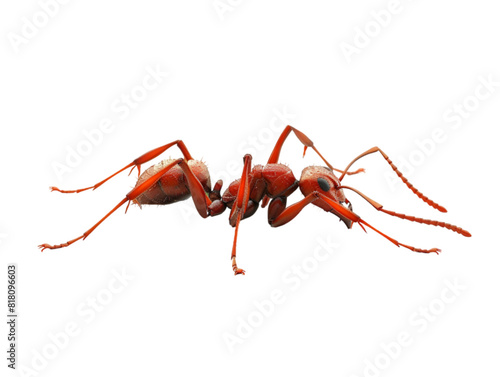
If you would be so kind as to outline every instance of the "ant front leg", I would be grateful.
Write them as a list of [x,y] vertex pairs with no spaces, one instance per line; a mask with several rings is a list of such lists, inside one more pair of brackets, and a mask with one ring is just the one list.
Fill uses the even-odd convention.
[[269,224],[273,227],[278,227],[286,224],[295,218],[307,205],[312,203],[320,198],[319,193],[315,191],[309,194],[298,202],[286,207],[287,197],[277,197],[272,199],[269,205],[268,212],[268,220]]
[[402,246],[415,252],[428,253],[437,253],[441,250],[436,248],[428,249],[422,249],[403,244],[383,233],[362,219],[356,214],[335,201],[329,198],[320,192],[314,191],[298,202],[291,205],[285,208],[286,202],[286,198],[274,198],[269,207],[269,222],[272,227],[278,227],[284,225],[292,220],[309,204],[313,203],[314,201],[321,200],[330,207],[330,211],[340,217],[342,217],[349,221],[359,223],[363,230],[365,230],[364,225],[372,229],[397,246]]

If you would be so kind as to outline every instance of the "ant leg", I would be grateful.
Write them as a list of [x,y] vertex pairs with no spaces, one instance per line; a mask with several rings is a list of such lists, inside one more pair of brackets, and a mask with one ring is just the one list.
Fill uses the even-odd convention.
[[358,222],[362,228],[366,231],[363,226],[363,224],[374,230],[381,235],[393,243],[397,246],[402,246],[406,248],[416,252],[429,253],[433,252],[435,253],[439,253],[440,249],[435,248],[429,249],[422,249],[407,245],[401,243],[383,233],[362,219],[357,215],[355,213],[344,207],[340,204],[320,193],[319,194],[321,199],[331,206],[335,210],[352,221],[354,222]]
[[[398,176],[406,185],[411,191],[426,203],[430,206],[442,212],[447,212],[447,210],[443,207],[431,200],[416,189],[403,175],[397,168],[389,158],[379,147],[374,147],[361,154],[349,163],[345,170],[346,173],[348,170],[356,161],[365,156],[375,152],[380,152],[385,159]],[[340,182],[345,175],[345,172],[339,178]]]
[[176,165],[180,164],[184,159],[178,159],[173,162],[167,165],[162,169],[153,175],[143,182],[132,189],[125,197],[125,198],[92,227],[88,230],[81,236],[64,243],[57,245],[42,244],[38,246],[43,250],[47,248],[50,249],[55,249],[59,248],[66,247],[79,240],[84,239],[98,227],[103,221],[120,207],[128,201],[127,210],[129,203],[138,197],[158,181],[161,177],[164,174],[170,169]]
[[348,172],[334,168],[321,154],[316,148],[311,140],[304,134],[300,131],[288,125],[284,130],[280,136],[275,146],[267,163],[269,164],[274,163],[278,163],[279,156],[283,145],[285,141],[289,134],[293,131],[297,138],[301,141],[304,146],[304,150],[303,154],[304,156],[308,147],[312,148],[319,156],[331,170],[334,170],[340,173],[346,173],[349,175],[357,174],[365,171],[363,169],[359,169],[354,172]]
[[353,222],[358,222],[364,231],[363,224],[374,230],[381,235],[397,246],[402,246],[416,252],[429,253],[433,252],[438,253],[440,250],[436,248],[428,249],[421,249],[411,246],[403,244],[388,236],[369,224],[352,211],[346,208],[337,202],[331,199],[319,192],[316,191],[309,194],[302,200],[286,208],[280,213],[274,219],[270,221],[271,226],[276,227],[284,225],[295,218],[305,206],[317,200],[321,200],[330,206],[334,214],[339,215]]
[[91,189],[95,190],[97,188],[110,179],[128,168],[133,167],[129,173],[130,174],[136,166],[138,170],[138,174],[140,177],[140,171],[141,165],[149,161],[158,156],[174,145],[177,145],[186,160],[190,160],[193,159],[182,140],[178,140],[165,145],[154,149],[148,152],[137,158],[132,162],[110,176],[101,181],[94,185],[86,188],[74,190],[61,190],[56,187],[50,187],[51,191],[58,191],[62,193],[77,193]]
[[231,257],[233,270],[235,275],[240,274],[245,274],[244,270],[237,267],[236,258],[236,248],[238,231],[240,222],[247,208],[250,192],[250,176],[252,156],[247,153],[244,157],[244,166],[236,199],[232,206],[229,218],[230,225],[234,226],[235,230],[232,250]]
[[193,201],[198,212],[202,218],[206,218],[209,216],[209,212],[208,208],[212,203],[212,202],[207,194],[204,190],[203,186],[196,176],[194,174],[191,169],[187,163],[185,159],[180,159],[179,165],[183,171],[184,174],[187,180],[188,185]]
[[466,237],[471,237],[471,234],[467,231],[457,226],[447,223],[410,216],[392,211],[383,209],[383,206],[372,199],[371,199],[356,189],[348,186],[340,186],[339,189],[348,189],[354,191],[369,203],[377,210],[392,216],[398,217],[403,219],[424,224],[442,227],[451,230],[460,234]]
[[215,184],[209,195],[209,197],[212,201],[219,200],[221,199],[221,195],[220,193],[223,183],[223,181],[219,179]]
[[269,206],[268,213],[268,220],[269,224],[273,227],[278,227],[284,225],[294,219],[301,211],[305,207],[309,204],[319,199],[319,192],[312,192],[305,197],[299,201],[287,207],[286,206],[286,197],[280,197],[274,198],[271,202]]
[[[268,222],[273,227],[278,227],[284,225],[295,218],[302,210],[307,205],[321,199],[326,198],[323,194],[317,191],[314,191],[298,202],[286,207],[286,197],[277,197],[272,200],[268,210]],[[329,211],[338,217],[344,222],[349,229],[352,227],[352,222],[355,222],[359,220],[359,216],[338,203],[334,206],[324,200],[323,203],[330,207]]]

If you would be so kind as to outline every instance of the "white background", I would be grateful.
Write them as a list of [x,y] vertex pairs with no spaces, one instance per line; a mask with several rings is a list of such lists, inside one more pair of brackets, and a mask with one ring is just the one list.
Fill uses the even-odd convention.
[[[18,362],[39,376],[138,375],[254,375],[385,376],[497,375],[499,347],[497,187],[496,183],[500,91],[499,10],[492,1],[402,1],[383,27],[375,25],[375,14],[387,14],[388,2],[221,1],[228,7],[216,9],[210,0],[183,2],[70,1],[45,18],[37,0],[1,4],[0,19],[3,34],[0,64],[2,193],[0,227],[2,313],[6,311],[6,272],[9,262],[18,265]],[[342,169],[353,158],[374,145],[380,146],[396,163],[406,164],[409,180],[427,196],[449,209],[445,215],[429,207],[401,184],[390,185],[391,170],[380,155],[372,155],[355,164],[367,172],[344,180],[392,210],[456,224],[472,232],[470,239],[444,229],[408,222],[379,213],[352,192],[346,192],[359,216],[401,242],[423,248],[440,247],[440,256],[420,254],[396,247],[370,229],[366,235],[358,225],[349,230],[333,216],[311,205],[286,227],[269,228],[265,209],[241,223],[237,262],[248,274],[234,277],[229,263],[234,230],[227,223],[228,212],[216,218],[200,219],[191,201],[166,207],[120,208],[88,238],[65,249],[38,251],[38,243],[61,243],[80,235],[119,202],[135,183],[137,174],[122,174],[93,192],[69,195],[49,192],[49,185],[70,189],[90,186],[154,147],[182,138],[194,157],[206,161],[213,178],[240,176],[243,153],[251,152],[255,163],[265,163],[280,132],[285,125],[275,113],[293,114],[290,123],[308,135],[332,165]],[[147,66],[170,74],[127,116],[112,109],[113,102],[137,88],[148,74]],[[66,163],[69,148],[75,149],[107,117],[115,127],[60,179],[53,165]],[[311,149],[302,160],[302,145],[290,136],[280,157],[299,177],[302,167],[322,163]],[[314,265],[314,251],[329,238],[338,244],[329,258]],[[304,262],[311,271],[298,287],[282,277]],[[465,101],[475,109],[454,123],[444,120],[443,115]],[[429,147],[428,156],[416,146],[440,128],[446,140]],[[283,297],[264,318],[254,304],[268,301],[276,289]],[[43,25],[16,48],[14,41],[35,17]],[[368,28],[373,36],[348,59],[341,48],[363,42],[358,32]],[[481,89],[483,100],[473,99],[481,78],[498,83],[489,91]],[[110,302],[93,312],[86,301],[93,297]],[[134,277],[123,286],[114,281],[113,271]],[[394,346],[400,332],[408,334],[411,345]],[[424,320],[418,308],[429,308],[433,321]],[[76,327],[74,337],[61,335],[67,325]],[[255,324],[241,339],[242,322]],[[7,345],[5,325],[0,340],[3,355]],[[111,282],[122,291],[109,296],[107,290]],[[228,333],[242,341],[230,347]],[[172,148],[165,156],[180,157],[180,151]],[[446,285],[459,284],[455,295]],[[302,198],[298,190],[288,203]],[[8,368],[2,356],[1,375]]]

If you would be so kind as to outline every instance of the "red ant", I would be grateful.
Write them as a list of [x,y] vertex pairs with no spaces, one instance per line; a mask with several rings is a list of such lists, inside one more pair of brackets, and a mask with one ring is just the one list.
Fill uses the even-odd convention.
[[[451,224],[409,216],[384,209],[382,205],[371,199],[356,189],[340,184],[346,175],[361,173],[364,169],[348,172],[349,168],[359,159],[374,152],[379,152],[409,189],[427,204],[441,212],[447,212],[445,208],[432,201],[413,187],[381,149],[374,147],[361,154],[349,163],[345,170],[334,169],[320,153],[309,138],[297,129],[287,126],[280,136],[266,165],[257,165],[251,168],[252,156],[247,153],[244,157],[244,165],[241,178],[232,182],[221,197],[222,180],[218,180],[212,190],[208,169],[204,163],[193,159],[182,140],[178,140],[147,152],[120,170],[93,186],[77,190],[65,191],[52,186],[51,191],[58,191],[64,193],[78,193],[90,189],[94,190],[111,178],[126,169],[132,167],[131,172],[137,166],[139,176],[136,186],[107,214],[81,236],[62,244],[56,245],[43,244],[38,246],[43,250],[66,247],[80,239],[84,239],[110,215],[125,203],[129,206],[131,201],[140,206],[149,204],[164,205],[174,203],[192,197],[198,213],[204,218],[218,215],[224,212],[226,207],[230,207],[229,223],[235,230],[231,259],[234,275],[246,273],[236,265],[236,243],[240,221],[254,215],[261,201],[263,209],[271,199],[268,210],[268,222],[273,227],[278,227],[286,224],[297,216],[305,206],[311,203],[337,216],[350,229],[353,223],[357,223],[365,230],[364,225],[374,230],[397,246],[402,246],[413,251],[425,253],[440,252],[437,248],[421,249],[401,243],[386,235],[369,224],[352,211],[352,206],[345,196],[343,189],[353,190],[379,211],[407,220],[446,228],[467,237],[472,236],[469,232]],[[298,181],[290,168],[278,162],[281,149],[287,137],[293,131],[304,146],[304,156],[308,147],[313,149],[328,167],[310,166],[304,169]],[[141,176],[140,171],[141,165],[153,159],[174,145],[180,149],[184,158],[164,160],[150,167]],[[299,187],[305,198],[287,207],[287,198]],[[333,171],[341,173],[340,178],[336,177]]]

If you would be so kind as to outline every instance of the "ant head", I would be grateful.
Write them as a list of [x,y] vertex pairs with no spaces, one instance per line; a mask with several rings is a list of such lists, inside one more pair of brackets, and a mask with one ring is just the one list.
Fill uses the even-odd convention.
[[[310,166],[305,168],[302,172],[299,185],[301,192],[305,196],[316,191],[345,206],[350,210],[352,210],[352,206],[345,196],[342,188],[338,188],[341,186],[341,183],[330,168],[319,166]],[[313,203],[326,211],[335,213],[345,224],[349,228],[353,225],[351,221],[346,219],[333,211],[331,207],[323,201],[317,200]]]

